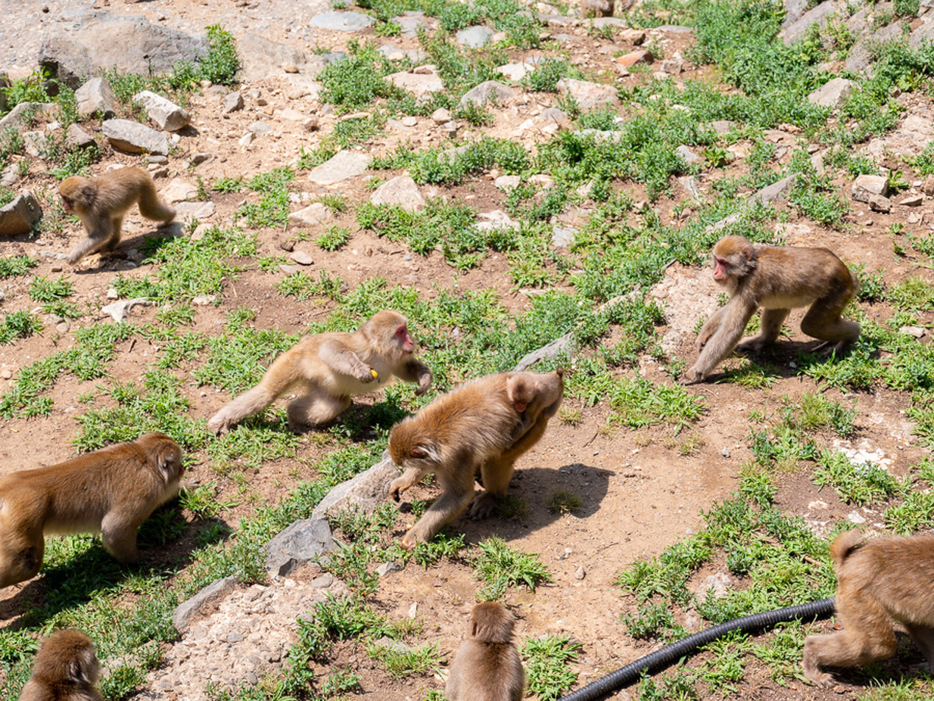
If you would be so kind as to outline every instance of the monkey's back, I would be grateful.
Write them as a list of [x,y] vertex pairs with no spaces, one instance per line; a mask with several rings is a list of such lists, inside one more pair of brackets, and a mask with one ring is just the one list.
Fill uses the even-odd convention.
[[[756,269],[756,280],[762,291],[759,297],[760,305],[767,308],[794,308],[807,306],[816,299],[843,296],[856,287],[852,275],[846,266],[833,252],[826,248],[755,246],[760,262]],[[787,277],[793,270],[795,294],[788,294],[789,284]],[[770,265],[762,265],[763,261],[767,261]]]
[[524,671],[515,643],[485,643],[473,640],[463,642],[458,651],[450,670],[449,682],[445,690],[449,701],[521,701],[524,692],[525,680]]

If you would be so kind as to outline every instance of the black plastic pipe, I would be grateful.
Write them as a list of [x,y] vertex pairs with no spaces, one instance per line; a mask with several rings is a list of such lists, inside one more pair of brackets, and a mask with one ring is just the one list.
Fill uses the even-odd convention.
[[796,619],[818,618],[830,615],[834,609],[834,598],[822,600],[750,615],[720,624],[690,636],[649,654],[582,688],[564,697],[559,701],[595,701],[614,691],[638,680],[644,671],[651,673],[664,668],[728,633],[737,630],[747,633],[757,632],[779,623]]

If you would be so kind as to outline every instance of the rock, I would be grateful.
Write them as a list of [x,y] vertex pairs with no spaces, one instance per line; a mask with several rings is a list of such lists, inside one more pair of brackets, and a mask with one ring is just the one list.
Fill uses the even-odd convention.
[[97,115],[105,119],[113,117],[116,113],[116,101],[111,87],[107,80],[101,77],[91,79],[82,85],[75,93],[78,115],[83,118],[87,118]]
[[572,227],[564,227],[555,225],[552,230],[552,245],[556,248],[567,248],[573,243],[576,232],[576,229]]
[[728,120],[719,120],[708,123],[708,126],[718,134],[724,134],[728,133],[736,127],[736,122]]
[[432,113],[431,117],[434,122],[439,125],[445,124],[451,121],[452,117],[450,111],[444,108],[439,108]]
[[13,129],[17,131],[22,131],[26,126],[27,121],[26,117],[41,112],[50,111],[57,108],[56,104],[50,103],[22,102],[18,104],[7,114],[0,121],[0,133],[4,132],[8,129]]
[[520,227],[519,223],[509,217],[507,213],[501,210],[494,210],[494,211],[479,213],[477,222],[476,228],[481,231],[490,231],[500,229],[516,229]]
[[[215,206],[213,202],[186,202],[180,202],[175,205],[176,213],[176,221],[181,222],[188,223],[194,220],[202,221],[212,216],[215,212]],[[179,230],[178,235],[182,234]]]
[[169,148],[168,140],[164,135],[146,126],[130,120],[120,119],[112,119],[103,121],[102,132],[114,148],[130,153],[142,153],[146,152],[161,155],[167,155]]
[[368,15],[356,12],[334,11],[317,15],[310,20],[309,27],[335,31],[352,32],[365,30],[374,24],[375,20]]
[[900,205],[904,206],[913,207],[917,207],[922,204],[924,199],[922,195],[909,195],[901,200]]
[[376,573],[378,577],[382,578],[392,573],[402,571],[404,568],[396,562],[386,562],[376,568]]
[[553,359],[565,354],[572,357],[574,348],[573,331],[525,355],[518,363],[515,367],[514,371],[524,371],[541,360],[549,359]]
[[882,196],[886,195],[888,190],[887,181],[887,177],[875,175],[861,174],[854,181],[851,187],[851,193],[854,200],[862,202],[869,203],[870,199],[873,195]]
[[243,109],[244,105],[242,94],[239,92],[232,92],[225,96],[222,101],[222,114],[228,114]]
[[497,81],[490,80],[479,84],[464,94],[459,103],[459,107],[464,108],[467,104],[472,103],[481,106],[490,102],[499,103],[512,97],[516,94],[513,89]]
[[455,34],[458,43],[468,48],[480,48],[488,44],[494,33],[493,30],[484,26],[472,26],[459,31]]
[[675,53],[672,57],[663,61],[660,67],[661,72],[671,75],[680,75],[683,70],[683,65],[684,63],[683,59],[679,53]]
[[899,332],[905,335],[920,339],[924,336],[926,332],[924,328],[916,326],[903,326],[899,328]]
[[266,544],[263,549],[266,554],[266,570],[273,576],[287,576],[299,566],[312,560],[317,556],[335,549],[337,545],[333,539],[330,527],[326,519],[313,517],[294,522]]
[[181,178],[175,178],[164,188],[161,194],[163,198],[171,204],[196,199],[198,192],[198,188],[196,184],[189,180]]
[[364,174],[372,161],[372,156],[356,151],[342,150],[326,162],[312,169],[308,176],[308,180],[320,185],[329,185]]
[[586,572],[583,566],[579,566],[574,574],[575,579],[579,580],[583,580],[586,576]]
[[445,86],[437,69],[434,65],[424,65],[409,71],[404,71],[388,75],[387,79],[395,86],[419,97],[444,90]]
[[640,45],[646,40],[646,31],[639,29],[625,29],[617,33],[619,41],[635,45]]
[[892,203],[890,199],[881,195],[871,194],[868,201],[871,210],[886,213],[891,211]]
[[498,189],[507,192],[517,187],[521,184],[521,177],[517,175],[504,175],[497,177],[494,181],[494,186]]
[[639,49],[614,59],[615,61],[628,68],[640,63],[651,63],[653,59],[651,52],[643,49]]
[[710,598],[717,599],[722,599],[729,595],[733,587],[733,579],[723,572],[719,572],[704,579],[699,588],[698,595],[698,600],[705,601]]
[[700,164],[704,162],[704,158],[685,145],[677,147],[676,152],[687,165]]
[[871,64],[875,47],[888,43],[893,43],[899,41],[903,35],[903,22],[896,21],[872,33],[865,32],[856,44],[850,49],[844,69],[849,72],[856,73],[865,71]]
[[934,175],[926,177],[922,185],[922,190],[924,194],[930,196],[934,196]]
[[155,302],[146,298],[133,298],[135,299],[123,300],[112,303],[101,308],[102,313],[110,316],[118,323],[124,321],[131,309],[135,306],[152,306]]
[[191,619],[198,614],[203,607],[214,604],[235,589],[240,580],[235,576],[229,576],[222,579],[217,580],[204,588],[195,595],[177,607],[173,615],[173,625],[179,633],[185,632],[191,624]]
[[750,200],[757,200],[763,204],[767,204],[773,202],[782,201],[786,199],[794,184],[796,179],[796,175],[792,174],[770,185],[763,188],[750,198]]
[[135,94],[132,99],[141,104],[146,111],[150,119],[160,130],[177,131],[189,125],[190,117],[187,111],[165,98],[150,91],[143,90]]
[[525,62],[517,62],[515,63],[510,63],[499,66],[496,70],[509,80],[515,82],[521,81],[527,74],[533,70],[532,64]]
[[286,73],[297,74],[312,78],[316,77],[327,64],[327,60],[321,56],[308,54],[301,50],[291,46],[269,40],[256,33],[249,32],[238,38],[237,45],[237,52],[241,65],[238,75],[244,82],[253,83],[270,78],[281,77]]
[[784,28],[780,34],[785,44],[789,45],[803,38],[811,26],[815,24],[823,28],[837,11],[842,8],[842,3],[837,0],[826,0],[805,13],[796,21]]
[[402,15],[395,17],[393,21],[401,28],[403,36],[416,37],[420,29],[428,32],[433,31],[438,25],[438,20],[434,18],[430,18],[425,16],[424,12],[418,11],[405,11]]
[[599,106],[616,104],[618,100],[616,87],[590,82],[567,78],[562,78],[557,83],[557,90],[563,95],[568,95],[574,99],[582,110],[587,111]]
[[808,0],[785,0],[784,4],[785,14],[782,25],[783,29],[792,24],[802,17],[807,10],[810,4]]
[[30,190],[26,190],[11,202],[0,208],[0,236],[14,236],[28,234],[42,218],[43,214],[38,201]]
[[375,190],[370,198],[370,202],[375,205],[393,205],[401,207],[407,211],[414,212],[423,208],[426,203],[419,190],[418,186],[410,176],[398,176],[385,183]]
[[159,74],[170,71],[181,61],[198,61],[209,49],[207,39],[151,23],[139,15],[116,15],[101,11],[90,10],[67,13],[65,22],[59,30],[46,36],[39,50],[38,63],[53,78],[57,78],[76,89],[87,76],[96,75],[111,68],[118,72],[144,75]]
[[95,145],[96,143],[92,136],[85,131],[77,123],[72,123],[69,127],[66,133],[66,145],[72,148],[84,148]]
[[309,227],[321,225],[333,219],[333,215],[330,209],[325,205],[319,202],[316,202],[307,207],[292,213],[288,214],[288,222],[301,226]]
[[314,261],[312,257],[307,253],[303,251],[293,251],[289,257],[296,263],[303,266],[308,266],[313,265]]
[[48,148],[48,139],[44,132],[38,131],[27,131],[22,133],[24,149],[28,155],[39,158],[44,158]]
[[817,105],[836,109],[842,105],[853,91],[855,84],[853,81],[841,78],[833,78],[822,86],[808,95],[809,102]]
[[352,507],[368,515],[386,501],[389,483],[402,473],[390,458],[388,452],[384,452],[381,461],[363,472],[333,488],[315,508],[311,519],[324,518],[328,515]]

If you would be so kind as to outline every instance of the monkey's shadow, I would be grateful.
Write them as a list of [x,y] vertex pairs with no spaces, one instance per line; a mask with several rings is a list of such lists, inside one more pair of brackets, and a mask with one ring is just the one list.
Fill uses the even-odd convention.
[[138,576],[160,575],[168,579],[192,561],[191,554],[208,542],[217,542],[229,538],[233,531],[221,520],[216,518],[198,518],[190,522],[184,521],[177,501],[172,501],[158,508],[138,530],[139,562],[122,565],[105,551],[99,535],[85,534],[53,539],[46,538],[45,561],[39,575],[23,584],[16,594],[0,602],[0,621],[7,621],[28,612],[30,625],[40,625],[61,611],[86,603],[102,592],[119,588],[123,582]]
[[[734,351],[729,357],[747,360],[749,364],[738,368],[710,375],[710,381],[720,381],[741,378],[746,375],[760,372],[766,376],[786,379],[799,376],[809,368],[839,362],[850,355],[853,346],[836,353],[823,349],[824,342],[812,339],[799,341],[783,339],[774,345],[757,352]],[[795,367],[790,366],[791,361],[795,363]]]
[[493,516],[480,520],[472,520],[463,515],[456,523],[456,528],[464,530],[468,541],[475,542],[495,535],[509,541],[546,527],[564,517],[565,511],[576,518],[584,519],[596,513],[607,494],[610,480],[614,472],[579,463],[572,463],[556,469],[539,467],[518,468],[513,476],[505,502]]

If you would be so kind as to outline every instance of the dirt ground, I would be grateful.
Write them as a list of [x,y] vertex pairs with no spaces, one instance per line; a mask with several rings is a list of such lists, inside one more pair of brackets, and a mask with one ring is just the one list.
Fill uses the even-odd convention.
[[[752,457],[748,444],[750,411],[771,415],[819,387],[787,367],[800,349],[817,345],[798,331],[800,312],[790,318],[790,334],[771,355],[779,375],[768,389],[749,389],[733,384],[701,384],[690,389],[706,399],[706,415],[679,435],[668,425],[642,429],[606,428],[607,406],[566,403],[581,410],[582,420],[574,426],[555,421],[539,445],[521,460],[510,491],[527,502],[526,518],[457,522],[470,544],[497,534],[515,548],[540,554],[555,581],[535,592],[508,593],[506,600],[519,617],[517,632],[522,639],[564,631],[584,645],[577,667],[581,686],[659,647],[629,639],[619,617],[636,606],[612,584],[619,571],[636,560],[650,557],[703,526],[702,513],[735,490],[742,464]],[[258,86],[269,105],[248,98],[247,109],[222,118],[219,95],[197,95],[189,107],[197,123],[197,133],[182,138],[182,156],[170,157],[169,177],[189,178],[182,157],[204,150],[218,156],[196,171],[206,183],[218,177],[251,176],[289,163],[331,129],[337,117],[320,113],[321,130],[311,135],[280,115],[286,107],[310,115],[321,109],[311,97],[287,98],[285,85],[269,81]],[[461,275],[436,252],[426,258],[410,255],[406,247],[358,229],[353,211],[370,196],[362,178],[339,187],[351,207],[333,221],[354,231],[348,246],[328,254],[308,242],[296,244],[316,260],[308,272],[338,275],[352,287],[376,275],[430,297],[455,284],[462,290],[493,288],[517,314],[530,308],[529,296],[513,289],[503,256],[491,253],[478,268]],[[327,9],[323,3],[294,3],[283,0],[154,0],[139,3],[99,0],[94,7],[116,13],[135,13],[174,28],[197,32],[218,21],[235,33],[248,30],[306,49],[343,49],[351,36],[306,29],[308,18]],[[409,617],[414,603],[425,628],[413,644],[437,642],[446,653],[457,649],[478,584],[467,565],[443,563],[426,571],[414,564],[382,579],[374,603],[393,617]],[[926,227],[934,216],[932,199],[916,209],[896,206],[889,215],[871,213],[855,202],[844,231],[832,231],[791,215],[787,228],[789,244],[828,246],[846,261],[862,261],[869,271],[883,270],[888,285],[916,274],[932,280],[931,271],[893,253],[891,223],[904,223],[908,232]],[[101,387],[101,381],[80,382],[66,375],[49,392],[54,407],[49,417],[0,421],[0,475],[73,457],[80,397]],[[78,224],[69,222],[62,233],[0,242],[0,256],[26,254],[41,258],[34,274],[56,278],[66,275],[75,285],[74,301],[100,308],[116,275],[145,277],[152,269],[135,264],[134,248],[153,229],[134,213],[125,224],[125,257],[98,265],[94,256],[74,271],[46,254],[68,252],[81,236]],[[215,334],[229,309],[246,306],[256,312],[256,326],[296,333],[330,313],[329,304],[302,303],[274,292],[282,273],[251,269],[226,284],[221,305],[199,306],[192,330]],[[908,395],[890,390],[850,394],[828,389],[826,396],[850,403],[858,410],[856,448],[881,453],[893,475],[902,476],[925,455],[905,414]],[[29,68],[41,30],[74,3],[1,1],[0,65]],[[829,488],[819,492],[806,473],[780,474],[777,502],[782,509],[804,517],[819,535],[855,511],[872,524],[881,522],[880,514],[843,504]],[[363,678],[361,697],[394,701],[422,698],[427,690],[443,687],[438,679],[394,681],[359,649],[342,643],[330,666],[352,665]],[[97,321],[85,316],[65,332],[50,326],[40,335],[0,348],[0,393],[10,390],[21,368],[54,351],[72,346],[76,327]],[[249,474],[250,486],[262,502],[277,502],[321,453],[312,435],[303,436],[299,459],[276,459]],[[822,691],[799,684],[780,686],[752,663],[737,695],[745,699],[849,699],[866,690],[862,680],[846,677],[835,690]],[[695,281],[698,271],[673,265],[667,272],[669,323],[658,335],[675,331],[674,355],[693,359],[694,328],[691,300],[676,290]],[[139,382],[159,349],[153,342],[137,338],[119,345],[109,373],[113,381]],[[482,211],[502,208],[505,197],[485,175],[466,186],[436,189],[439,195],[464,201]],[[193,416],[209,416],[229,398],[191,380],[192,367],[181,368]],[[389,133],[373,150],[388,151],[400,140],[421,135],[423,145],[444,140],[422,117],[416,126]],[[604,43],[582,33],[571,51],[595,70],[609,62]],[[3,313],[33,307],[27,295],[29,275],[4,282]],[[562,488],[576,492],[583,501],[577,514],[556,515],[548,510],[545,499]],[[498,111],[495,127],[483,132],[505,136],[527,117],[528,104]],[[262,116],[275,124],[273,135],[250,146],[237,145],[248,125]],[[248,195],[211,195],[217,211],[206,223],[224,223]],[[260,255],[280,255],[284,231],[260,230]],[[0,626],[15,625],[14,590],[0,593]],[[48,191],[55,183],[35,167],[17,187]],[[684,194],[677,189],[653,204],[667,223]],[[669,381],[657,362],[646,357],[638,371],[655,382]],[[660,33],[672,51],[686,47],[691,35]],[[248,501],[233,508],[224,518],[234,525],[253,508]],[[366,39],[417,49],[416,39],[395,36],[390,43],[363,31]],[[100,165],[140,163],[138,158],[109,152]],[[135,307],[129,320],[141,324],[157,313],[153,307]],[[206,462],[191,467],[196,480],[217,479]],[[219,499],[236,495],[236,484],[221,478]],[[324,193],[299,175],[295,184],[313,196]],[[862,305],[870,317],[889,317],[891,309]],[[431,498],[434,488],[418,486],[411,498]],[[707,568],[695,577],[694,586],[716,571]],[[535,94],[538,109],[555,97]],[[360,398],[359,403],[379,402],[376,395]],[[688,65],[687,78],[701,73]],[[849,182],[840,181],[841,190],[848,195]],[[717,297],[709,281],[709,301]],[[684,455],[688,438],[695,448]]]

